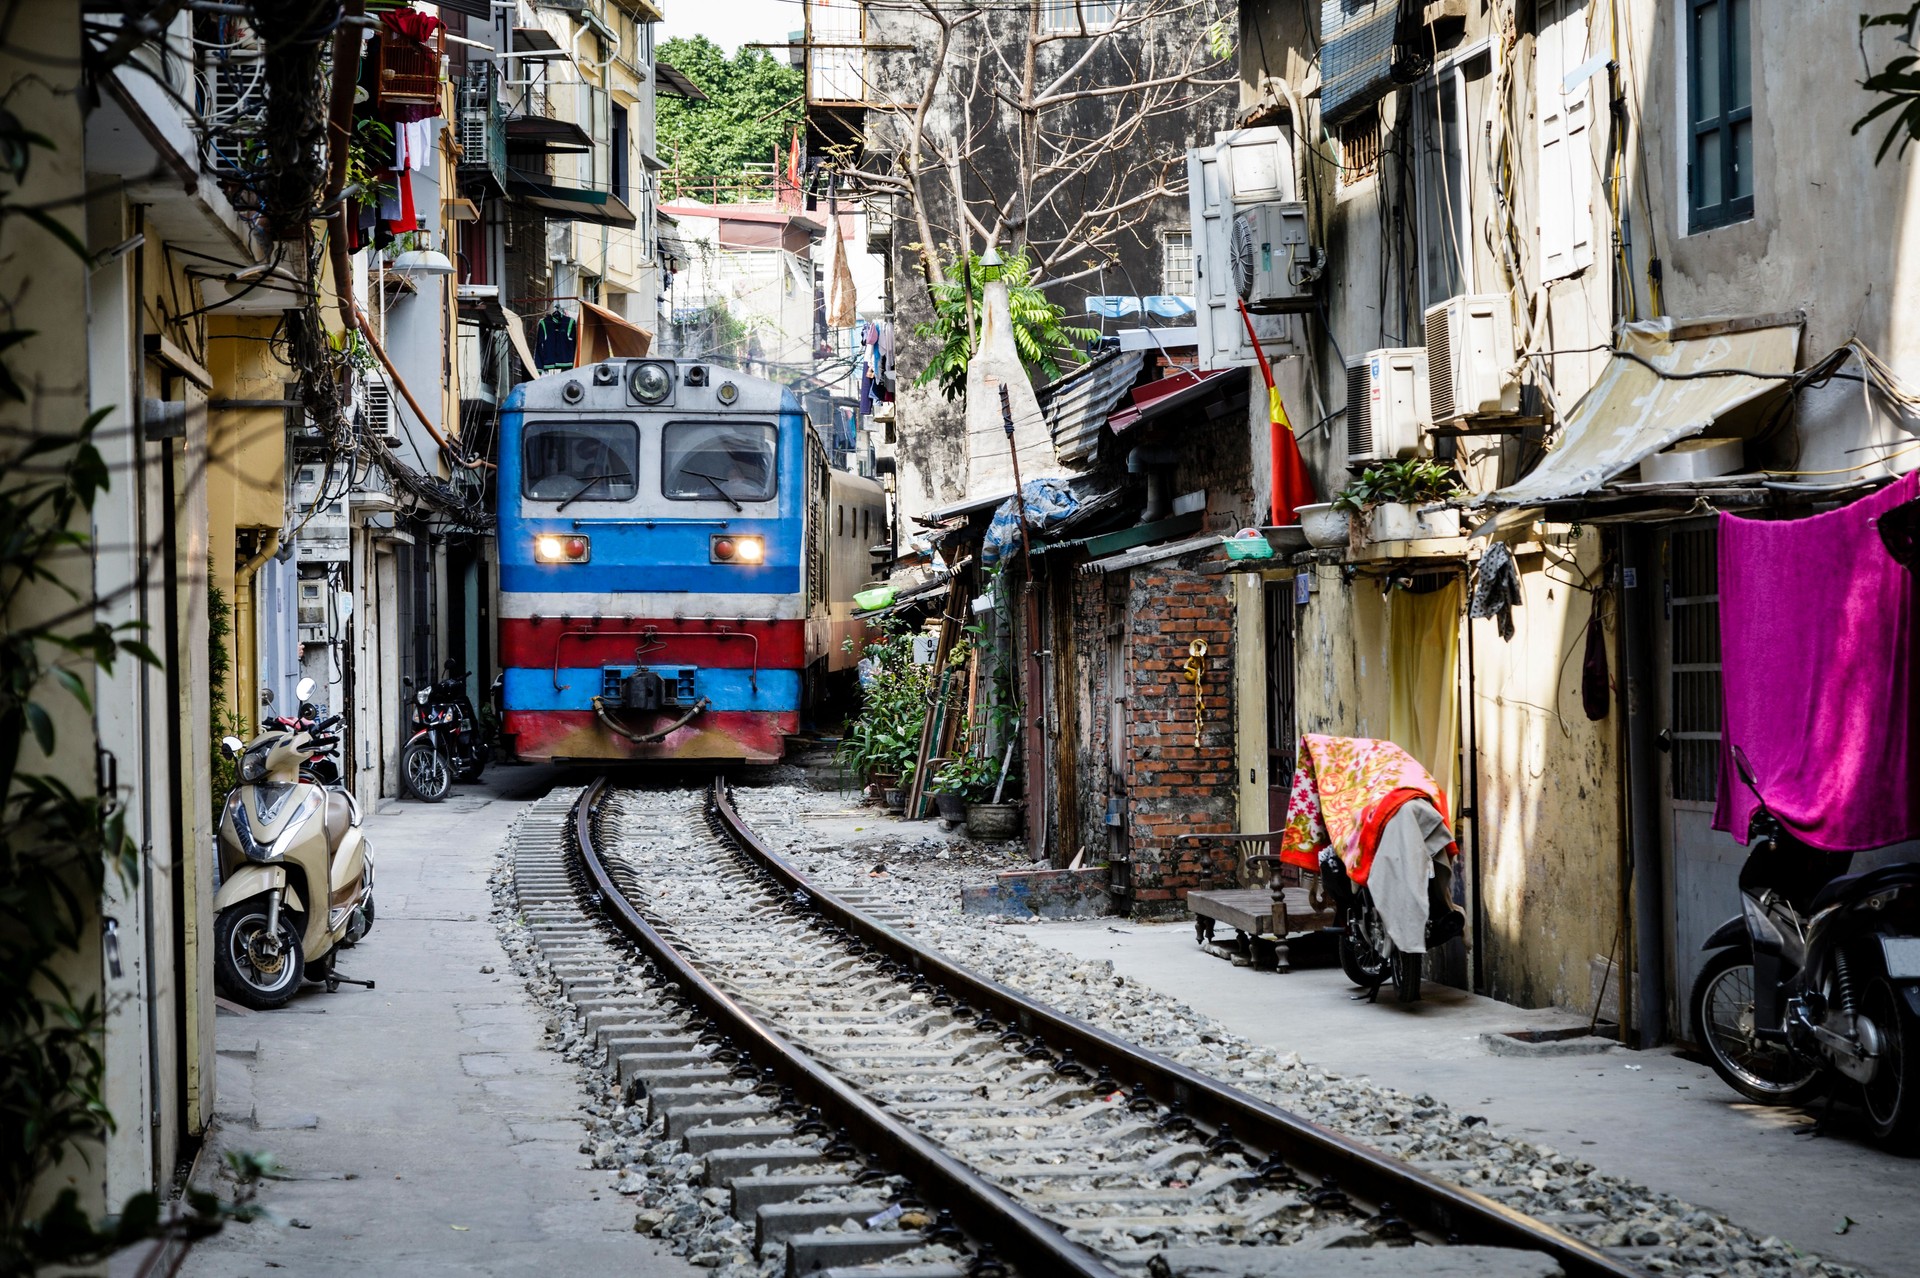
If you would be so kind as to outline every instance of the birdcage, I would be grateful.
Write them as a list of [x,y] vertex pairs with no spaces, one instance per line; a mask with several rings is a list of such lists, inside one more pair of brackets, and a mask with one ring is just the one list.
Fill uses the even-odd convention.
[[437,105],[439,98],[438,87],[441,63],[445,53],[445,30],[437,25],[421,39],[388,27],[381,29],[375,50],[375,103],[382,108]]

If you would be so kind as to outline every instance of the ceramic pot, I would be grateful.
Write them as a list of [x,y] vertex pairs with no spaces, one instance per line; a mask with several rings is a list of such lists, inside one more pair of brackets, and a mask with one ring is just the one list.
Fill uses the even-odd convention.
[[967,805],[966,812],[967,829],[970,836],[983,841],[1002,841],[1016,838],[1020,832],[1019,805],[1010,803],[977,803]]
[[958,823],[966,820],[968,806],[964,799],[957,795],[942,793],[936,793],[932,796],[936,811],[942,819]]
[[1330,502],[1298,507],[1302,531],[1309,545],[1320,548],[1343,546],[1348,542],[1349,516],[1347,512],[1335,510]]
[[1368,541],[1379,542],[1458,537],[1460,529],[1460,511],[1451,508],[1423,513],[1413,504],[1388,502],[1371,507],[1365,514]]

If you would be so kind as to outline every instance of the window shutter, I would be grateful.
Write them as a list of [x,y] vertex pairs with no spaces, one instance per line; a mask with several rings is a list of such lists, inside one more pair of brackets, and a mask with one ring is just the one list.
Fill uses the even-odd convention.
[[1592,164],[1591,147],[1592,99],[1590,79],[1568,93],[1564,86],[1566,76],[1585,61],[1587,29],[1585,0],[1540,0],[1535,58],[1535,88],[1540,152],[1537,173],[1541,277],[1545,280],[1564,278],[1588,266],[1593,262]]

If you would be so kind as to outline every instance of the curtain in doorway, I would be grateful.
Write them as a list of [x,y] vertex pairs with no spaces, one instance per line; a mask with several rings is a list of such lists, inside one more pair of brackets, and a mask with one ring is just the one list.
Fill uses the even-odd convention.
[[1458,640],[1463,588],[1460,578],[1450,577],[1441,587],[1425,592],[1395,590],[1389,599],[1389,649],[1391,660],[1389,738],[1427,767],[1447,795],[1455,797],[1459,730],[1457,690]]

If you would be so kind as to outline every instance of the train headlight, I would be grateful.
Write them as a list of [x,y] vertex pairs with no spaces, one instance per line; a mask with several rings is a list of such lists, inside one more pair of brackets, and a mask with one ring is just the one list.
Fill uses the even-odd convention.
[[741,536],[719,535],[712,539],[710,547],[710,562],[750,565],[757,565],[764,562],[765,554],[764,538],[754,535]]
[[543,534],[534,539],[534,557],[537,562],[552,564],[580,563],[587,562],[590,557],[590,540],[582,535]]
[[635,399],[644,404],[653,405],[661,403],[667,399],[671,392],[673,383],[671,373],[666,365],[650,361],[636,364],[629,375],[629,388]]

